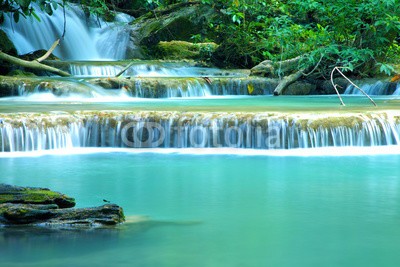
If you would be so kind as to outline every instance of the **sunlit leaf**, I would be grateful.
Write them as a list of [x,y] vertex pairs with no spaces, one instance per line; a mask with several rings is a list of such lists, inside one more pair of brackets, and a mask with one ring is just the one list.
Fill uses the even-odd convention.
[[249,83],[247,86],[247,90],[249,94],[252,94],[254,90],[254,88],[253,84]]

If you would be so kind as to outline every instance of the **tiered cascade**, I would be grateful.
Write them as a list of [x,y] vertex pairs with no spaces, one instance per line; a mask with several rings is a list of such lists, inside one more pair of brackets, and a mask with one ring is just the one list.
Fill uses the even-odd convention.
[[77,112],[70,114],[62,113],[42,114],[24,113],[12,115],[2,114],[2,123],[0,129],[0,151],[28,151],[80,147],[122,147],[145,148],[177,148],[200,147],[225,147],[267,149],[283,149],[323,147],[400,145],[400,114],[392,114],[383,112],[364,115],[356,114],[340,114],[322,115],[302,114],[262,113],[238,112],[234,113],[216,112],[158,112],[104,111],[102,112]]

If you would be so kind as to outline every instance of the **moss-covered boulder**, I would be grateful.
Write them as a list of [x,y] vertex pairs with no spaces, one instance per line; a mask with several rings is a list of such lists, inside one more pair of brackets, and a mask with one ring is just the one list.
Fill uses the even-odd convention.
[[215,50],[219,46],[216,44],[211,42],[207,43],[194,43],[183,41],[172,41],[168,42],[164,41],[161,41],[153,48],[154,54],[157,58],[175,60],[189,59],[200,60],[207,60]]
[[316,85],[303,81],[298,81],[291,84],[290,84],[286,90],[285,89],[284,95],[308,95],[315,91],[316,87]]
[[75,200],[72,198],[60,193],[52,191],[46,188],[24,187],[0,184],[0,225],[46,225],[54,227],[61,226],[87,226],[92,227],[106,225],[115,225],[123,222],[125,218],[122,208],[114,204],[108,204],[96,207],[84,208],[72,208],[75,204]]
[[60,193],[52,191],[46,188],[21,187],[17,186],[13,186],[4,184],[0,184],[0,204],[6,203],[21,204],[54,204],[61,208],[67,208],[75,206],[75,199]]
[[147,58],[154,58],[151,54],[153,47],[157,45],[160,41],[170,41],[174,40],[181,41],[191,41],[191,37],[194,35],[201,34],[206,38],[207,33],[203,30],[207,28],[208,21],[213,17],[215,13],[213,8],[208,6],[187,2],[184,7],[182,4],[172,5],[165,10],[156,10],[138,18],[132,22],[132,28],[130,40],[130,43],[127,49],[127,58],[138,58],[142,59]]

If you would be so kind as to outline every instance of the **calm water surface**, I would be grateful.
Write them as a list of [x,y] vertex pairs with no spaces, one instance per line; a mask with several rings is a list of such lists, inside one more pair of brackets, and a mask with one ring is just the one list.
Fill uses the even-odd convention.
[[346,106],[341,106],[337,95],[315,96],[235,96],[186,98],[150,99],[126,97],[114,97],[107,96],[103,98],[89,98],[85,99],[81,97],[59,98],[49,94],[36,94],[28,97],[16,97],[0,98],[0,113],[29,112],[69,111],[84,110],[137,110],[141,111],[145,110],[172,111],[194,111],[257,112],[263,111],[284,112],[357,112],[387,110],[397,110],[400,105],[400,97],[386,96],[374,96],[374,99],[378,106],[374,107],[368,99],[363,96],[342,96]]
[[114,152],[69,155],[46,155],[31,157],[0,157],[0,182],[11,184],[48,187],[75,197],[79,207],[102,205],[102,200],[107,199],[122,206],[127,216],[140,214],[149,216],[150,221],[134,224],[127,223],[114,229],[101,229],[86,231],[61,231],[41,229],[0,229],[0,266],[9,266],[191,266],[397,266],[400,261],[400,173],[400,154],[384,155],[334,156],[212,155]]

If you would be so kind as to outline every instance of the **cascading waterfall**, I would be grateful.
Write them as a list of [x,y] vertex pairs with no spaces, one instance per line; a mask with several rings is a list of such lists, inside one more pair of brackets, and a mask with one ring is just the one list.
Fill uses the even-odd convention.
[[274,89],[274,83],[266,79],[250,78],[213,78],[209,79],[199,78],[139,78],[130,83],[126,83],[127,89],[133,97],[150,98],[192,97],[216,96],[239,95],[249,95],[249,87],[253,88],[252,95],[271,95]]
[[[133,18],[119,14],[116,21],[112,23],[108,23],[99,20],[98,22],[91,19],[87,19],[82,10],[77,5],[69,4],[66,10],[66,34],[59,47],[54,50],[54,54],[63,59],[73,60],[74,59],[84,60],[107,59],[121,59],[125,58],[126,49],[129,39],[129,28],[124,26]],[[37,10],[37,14],[41,21],[37,21],[33,17],[21,18],[19,22],[15,23],[11,17],[7,16],[3,25],[3,29],[14,44],[19,54],[26,54],[41,49],[47,50],[56,40],[60,38],[63,32],[63,26],[64,20],[62,7],[58,7],[54,12],[52,16],[48,16],[45,12],[40,11],[36,3],[32,3]]]
[[74,97],[76,99],[99,98],[113,97],[118,96],[123,96],[128,97],[123,90],[106,90],[100,87],[101,86],[94,85],[83,80],[80,80],[64,78],[62,79],[53,78],[48,80],[39,79],[34,82],[29,83],[31,84],[22,83],[18,86],[17,95],[20,96],[29,98],[31,100],[54,100],[61,96],[61,99],[66,98]]
[[224,77],[218,78],[206,78],[202,77],[184,78],[169,77],[167,78],[138,78],[110,80],[95,79],[89,80],[92,83],[101,86],[107,86],[114,89],[125,89],[132,97],[147,98],[160,98],[183,97],[197,97],[216,96],[239,95],[271,95],[276,85],[276,81],[270,79],[253,77],[245,78]]
[[323,147],[400,145],[400,114],[393,114],[385,112],[364,114],[355,114],[308,115],[300,114],[291,115],[280,113],[246,113],[240,112],[232,113],[218,112],[206,113],[184,112],[131,112],[125,111],[117,112],[113,111],[89,112],[42,114],[25,113],[10,115],[2,114],[0,128],[0,151],[30,151],[79,147],[109,147],[162,148],[215,147],[228,147],[266,149],[286,149]]
[[[400,91],[398,90],[399,84],[389,82],[373,80],[368,80],[361,83],[360,88],[369,95],[399,95]],[[344,94],[357,95],[362,95],[362,92],[352,85],[349,85],[346,89],[344,93]],[[357,81],[356,84],[358,84]]]
[[167,62],[159,63],[142,61],[134,62],[128,62],[121,61],[117,62],[69,62],[68,67],[68,72],[75,76],[90,77],[114,77],[130,63],[132,64],[123,74],[123,76],[144,77],[246,77],[250,74],[248,70],[223,70],[215,68],[196,67],[188,63],[181,63]]
[[[15,86],[18,90],[11,90],[8,96],[29,96],[31,100],[36,99],[41,100],[45,94],[48,99],[53,99],[72,96],[78,99],[123,96],[125,100],[129,100],[129,97],[144,98],[161,98],[194,97],[221,96],[234,95],[271,95],[275,86],[274,81],[262,78],[210,78],[206,79],[202,78],[144,78],[122,79],[91,79],[48,78],[44,79],[32,79],[26,82],[16,82]],[[252,87],[252,93],[248,90]]]

